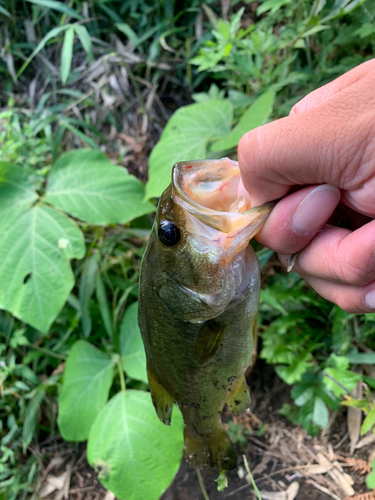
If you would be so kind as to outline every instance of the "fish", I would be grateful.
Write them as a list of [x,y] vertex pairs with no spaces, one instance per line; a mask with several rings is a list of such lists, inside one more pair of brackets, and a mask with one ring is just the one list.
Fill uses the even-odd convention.
[[172,169],[172,182],[161,196],[155,220],[141,264],[140,276],[138,321],[146,353],[147,372],[152,401],[159,419],[166,425],[170,425],[174,401],[178,405],[184,420],[184,442],[185,456],[190,466],[226,470],[234,469],[237,464],[236,451],[222,423],[222,413],[225,403],[236,415],[249,408],[250,396],[245,374],[251,360],[255,341],[260,282],[259,262],[249,243],[250,239],[261,229],[272,208],[272,203],[251,209],[247,198],[237,195],[240,178],[239,164],[227,158],[217,160],[199,160],[177,163]]

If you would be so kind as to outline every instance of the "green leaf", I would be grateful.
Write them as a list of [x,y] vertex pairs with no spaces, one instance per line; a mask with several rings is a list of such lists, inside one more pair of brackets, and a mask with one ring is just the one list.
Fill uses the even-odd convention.
[[95,288],[95,282],[98,271],[98,257],[96,254],[92,254],[85,263],[81,276],[79,288],[79,296],[81,315],[82,328],[84,337],[86,338],[90,335],[92,326],[89,306],[91,298]]
[[176,111],[169,121],[159,141],[151,153],[149,161],[149,180],[146,186],[146,199],[159,196],[171,181],[171,173],[173,165],[180,161],[208,158],[207,148],[208,142],[219,139],[229,133],[233,111],[229,100],[210,100],[202,103],[185,106]]
[[80,40],[82,46],[86,53],[88,57],[90,62],[93,62],[94,57],[93,52],[92,41],[90,36],[85,26],[80,25],[75,23],[74,28],[75,32]]
[[105,288],[101,278],[100,274],[97,274],[95,284],[96,295],[101,315],[103,320],[104,326],[108,334],[109,338],[113,339],[113,333],[112,316],[108,301],[108,300]]
[[[326,368],[323,373],[330,377],[329,379],[326,375],[324,378],[324,385],[330,390],[331,390],[336,397],[339,397],[346,393],[345,388],[349,393],[353,390],[361,379],[361,375],[350,371],[347,369],[349,362],[347,357],[342,357],[331,354],[329,359],[334,362],[335,368]],[[338,383],[334,382],[337,381]]]
[[375,471],[374,468],[366,478],[366,484],[367,486],[370,490],[375,489]]
[[304,351],[294,358],[292,362],[289,366],[277,366],[275,369],[279,377],[283,380],[288,384],[293,384],[301,380],[302,376],[306,371],[313,363],[313,358],[310,352]]
[[[61,115],[58,118],[59,124],[63,127],[69,130],[75,135],[83,142],[88,145],[91,149],[97,150],[98,148],[95,142],[92,138],[88,136],[84,133],[78,128],[73,125],[72,124],[73,119],[66,117],[62,120]],[[82,126],[85,123],[81,123]]]
[[37,199],[37,195],[35,191],[30,188],[30,183],[26,174],[18,167],[10,163],[4,162],[0,162],[0,215],[1,219],[12,217],[16,217],[18,213],[30,207],[33,202]]
[[267,91],[258,98],[256,100],[244,113],[236,126],[231,130],[229,134],[212,144],[211,149],[213,151],[221,151],[230,149],[237,146],[242,136],[247,132],[263,124],[271,113],[275,98],[275,93],[272,91]]
[[120,346],[122,358],[122,366],[129,377],[148,383],[146,368],[146,358],[142,339],[138,324],[138,302],[136,302],[126,309],[121,325],[120,334]]
[[352,352],[354,353],[347,353],[346,355],[346,359],[347,357],[349,363],[354,364],[365,364],[374,365],[375,363],[375,353],[358,353]]
[[0,6],[0,14],[4,15],[5,16],[10,18],[11,20],[12,16],[9,12],[9,11],[4,8],[5,7]]
[[126,36],[127,36],[129,40],[134,46],[138,45],[139,39],[138,37],[132,28],[126,23],[116,23],[116,28]]
[[44,399],[45,395],[45,390],[40,390],[36,392],[36,393],[28,403],[26,408],[25,417],[22,429],[22,442],[23,452],[25,453],[27,448],[31,442],[35,434],[35,430],[40,410],[40,407]]
[[84,18],[75,10],[70,7],[63,2],[54,0],[26,0],[29,2],[47,9],[55,10],[73,18],[80,20]]
[[[71,25],[67,24],[68,25],[58,26],[49,31],[46,35],[39,43],[32,53],[27,59],[20,69],[17,74],[17,79],[21,75],[26,68],[34,57],[42,50],[47,43],[49,41],[57,36],[61,33],[70,28]],[[62,2],[55,2],[60,4]]]
[[314,401],[313,420],[314,424],[318,425],[319,426],[323,429],[327,428],[329,415],[328,409],[324,402],[321,398],[317,397],[316,397]]
[[59,398],[59,409],[58,424],[62,437],[69,441],[82,441],[87,439],[92,425],[96,417],[107,401],[110,387],[112,383],[113,373],[113,362],[108,356],[87,342],[80,339],[72,346],[66,365],[62,389]]
[[257,11],[257,15],[259,16],[264,13],[270,10],[270,14],[275,14],[280,8],[290,4],[292,0],[265,0],[258,6]]
[[373,426],[375,423],[375,407],[373,407],[369,412],[366,417],[362,424],[361,429],[361,435],[363,435],[367,433]]
[[111,491],[121,500],[158,500],[170,484],[179,468],[183,449],[183,441],[182,432],[183,424],[181,415],[175,406],[171,426],[164,426],[158,419],[151,401],[150,394],[142,391],[126,390],[113,397],[102,410],[95,421],[91,429],[88,442],[87,455],[89,464],[99,471],[99,479],[103,485]]
[[45,333],[62,308],[74,283],[74,278],[68,259],[77,258],[82,258],[85,250],[83,236],[80,230],[74,222],[64,215],[46,206],[34,206],[14,218],[9,215],[6,219],[2,218],[0,222],[0,307],[9,311],[17,317]]
[[150,212],[154,211],[154,207],[151,203],[143,201],[144,197],[144,191],[142,183],[133,176],[128,174],[124,168],[113,165],[104,154],[98,151],[77,150],[63,155],[55,165],[48,182],[45,200],[76,217],[90,224],[99,225],[114,223],[123,223]]
[[274,296],[271,289],[262,289],[260,292],[260,302],[263,302],[269,305],[273,308],[280,312],[282,315],[287,316],[288,314],[284,307],[281,304]]
[[320,20],[320,23],[324,23],[324,22],[333,20],[334,18],[343,16],[343,15],[347,14],[365,2],[365,0],[335,0],[334,4],[331,11],[327,16]]
[[[225,470],[222,470],[219,475],[217,479],[215,479],[215,481],[217,484],[217,490],[220,491],[224,491],[228,486],[228,481]],[[245,437],[245,441],[247,441],[246,439]]]
[[73,50],[73,46],[75,33],[75,31],[72,25],[65,32],[64,40],[62,48],[60,66],[60,73],[62,84],[65,85],[68,79],[70,73]]

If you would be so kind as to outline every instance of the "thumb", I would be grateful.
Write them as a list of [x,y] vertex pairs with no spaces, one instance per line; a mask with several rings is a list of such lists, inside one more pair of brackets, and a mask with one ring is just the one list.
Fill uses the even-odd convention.
[[[361,164],[368,140],[368,131],[373,129],[373,113],[369,113],[369,104],[374,101],[373,90],[375,79],[375,59],[360,66],[327,85],[308,95],[295,107],[290,115],[250,131],[243,136],[238,147],[238,157],[243,185],[249,194],[252,207],[285,196],[292,186],[327,183],[345,189],[345,178],[354,177]],[[351,171],[345,173],[349,165]]]
[[313,109],[283,118],[250,131],[241,138],[238,148],[238,158],[243,185],[248,192],[253,207],[284,197],[293,185],[301,185],[330,183],[330,164],[332,163],[325,153],[334,139],[328,117],[322,124],[322,114]]

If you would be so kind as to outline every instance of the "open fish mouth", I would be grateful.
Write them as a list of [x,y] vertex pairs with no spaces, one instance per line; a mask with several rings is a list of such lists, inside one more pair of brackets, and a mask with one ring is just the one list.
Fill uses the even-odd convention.
[[[250,203],[244,196],[238,197],[238,188],[240,180],[240,172],[238,163],[227,158],[216,160],[200,160],[178,163],[174,166],[172,176],[172,195],[174,199],[192,218],[188,216],[187,230],[192,236],[202,232],[201,223],[205,226],[206,237],[210,238],[212,242],[220,244],[225,249],[238,254],[248,243],[251,238],[259,231],[272,208],[273,204],[268,204],[261,207],[250,208]],[[211,238],[209,228],[216,230],[211,232]]]

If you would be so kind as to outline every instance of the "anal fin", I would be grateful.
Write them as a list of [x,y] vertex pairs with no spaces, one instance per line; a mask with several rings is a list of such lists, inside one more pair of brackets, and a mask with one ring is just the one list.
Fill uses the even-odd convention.
[[237,414],[241,413],[247,409],[250,405],[251,400],[248,386],[245,377],[243,377],[240,383],[233,392],[231,392],[226,402],[229,407],[233,413]]
[[166,425],[170,425],[174,399],[172,397],[166,390],[163,385],[159,383],[155,375],[149,365],[147,365],[147,372],[151,397],[157,414],[160,420]]

